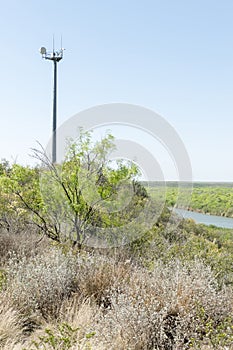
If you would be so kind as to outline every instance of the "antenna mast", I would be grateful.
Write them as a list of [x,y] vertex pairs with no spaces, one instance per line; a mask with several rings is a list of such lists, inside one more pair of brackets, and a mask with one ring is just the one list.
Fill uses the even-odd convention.
[[52,133],[52,163],[55,164],[57,160],[57,137],[56,133],[57,125],[57,63],[63,58],[63,54],[64,48],[63,50],[62,45],[60,51],[55,51],[54,48],[54,34],[53,37],[53,51],[48,53],[45,47],[41,47],[39,51],[41,52],[42,58],[53,61],[54,65],[54,73],[53,78],[54,76],[53,83],[53,114]]

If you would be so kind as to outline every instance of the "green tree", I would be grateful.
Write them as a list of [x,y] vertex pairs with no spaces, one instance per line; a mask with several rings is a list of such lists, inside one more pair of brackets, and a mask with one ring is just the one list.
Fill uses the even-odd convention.
[[64,161],[60,164],[53,164],[43,149],[34,151],[35,158],[41,162],[41,166],[36,168],[24,167],[17,165],[13,166],[10,175],[6,174],[2,176],[0,186],[8,197],[7,208],[20,211],[27,222],[34,224],[49,237],[54,240],[60,242],[67,240],[80,247],[94,237],[99,228],[114,227],[119,227],[136,215],[138,210],[137,206],[142,207],[147,197],[146,191],[136,180],[139,171],[135,163],[118,160],[114,162],[108,160],[110,153],[115,149],[113,136],[109,134],[100,141],[93,144],[90,132],[81,132],[78,141],[69,140],[67,151]]
[[11,169],[0,176],[0,224],[5,227],[8,231],[12,230],[17,231],[22,229],[25,225],[33,223],[38,225],[41,229],[42,218],[40,214],[43,207],[43,200],[40,192],[39,181],[39,168],[25,167],[17,164],[13,164]]
[[2,159],[0,163],[0,176],[5,174],[9,173],[11,169],[10,164],[6,159]]

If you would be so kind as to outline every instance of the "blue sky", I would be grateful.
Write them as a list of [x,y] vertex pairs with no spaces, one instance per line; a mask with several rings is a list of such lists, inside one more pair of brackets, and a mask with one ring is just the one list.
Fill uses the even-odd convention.
[[0,69],[0,115],[1,119],[0,138],[0,158],[5,158],[23,163],[30,163],[30,148],[36,146],[36,140],[45,145],[49,138],[51,129],[52,93],[52,63],[41,59],[38,49],[42,45],[51,48],[53,32],[57,40],[56,47],[60,45],[60,34],[63,34],[63,44],[66,49],[63,61],[59,62],[58,124],[62,124],[68,118],[82,110],[96,105],[114,102],[122,102],[135,104],[150,108],[164,117],[177,131],[185,144],[192,163],[194,180],[213,181],[233,181],[233,163],[232,159],[233,139],[233,2],[229,0],[189,0],[127,0],[43,1],[15,1],[1,2],[0,21],[1,64]]

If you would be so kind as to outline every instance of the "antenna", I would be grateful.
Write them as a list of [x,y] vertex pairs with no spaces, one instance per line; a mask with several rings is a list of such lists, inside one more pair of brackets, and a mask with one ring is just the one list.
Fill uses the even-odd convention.
[[54,53],[54,33],[53,35],[53,55]]
[[45,55],[46,55],[46,48],[45,47],[41,47],[39,50],[42,56]]
[[61,35],[61,51],[62,49],[62,33]]

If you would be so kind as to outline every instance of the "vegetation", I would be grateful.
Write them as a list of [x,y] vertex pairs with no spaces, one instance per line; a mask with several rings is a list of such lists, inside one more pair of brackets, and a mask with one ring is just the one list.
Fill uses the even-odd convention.
[[[110,228],[121,227],[128,221],[133,221],[140,211],[144,209],[149,198],[144,188],[136,181],[137,170],[134,165],[121,162],[112,166],[107,161],[107,153],[113,146],[113,140],[108,136],[100,143],[92,146],[90,134],[82,135],[79,145],[71,142],[65,163],[59,166],[51,164],[42,151],[35,153],[43,162],[43,168],[31,168],[2,162],[0,173],[0,350],[68,349],[75,350],[118,350],[233,349],[233,236],[230,230],[195,224],[192,220],[179,220],[165,207],[155,224],[133,240],[127,240],[118,248],[111,244],[106,248],[91,248],[90,239],[96,236],[97,227]],[[130,199],[121,211],[123,198],[120,194],[122,183],[125,193],[131,188]],[[100,157],[94,158],[95,152]],[[95,184],[95,190],[90,185]]]
[[[220,216],[233,217],[233,184],[229,183],[194,183],[193,188],[192,194],[190,200],[188,204],[188,209],[191,210],[208,214],[216,215]],[[174,206],[177,201],[178,192],[177,183],[173,182],[166,184],[166,202],[168,206]],[[162,196],[163,191],[160,185],[155,183],[151,183],[149,191],[152,196]],[[185,198],[189,196],[190,192],[190,188],[182,188],[181,197],[181,202],[185,202]]]
[[[164,214],[160,221],[160,227],[149,232],[143,238],[120,250],[115,249],[107,250],[71,250],[58,243],[54,244],[46,237],[37,245],[38,235],[32,231],[29,236],[25,232],[19,233],[1,232],[1,268],[5,275],[0,292],[0,343],[2,349],[155,349],[230,349],[233,339],[232,307],[233,303],[232,254],[233,240],[228,231],[219,232],[196,225],[189,221],[184,221],[174,236],[166,236],[161,228],[166,223]],[[215,237],[221,237],[221,241],[217,241]]]
[[[112,162],[108,161],[108,155],[114,148],[113,137],[110,135],[93,145],[91,141],[91,134],[81,132],[78,142],[70,141],[65,160],[61,165],[54,165],[43,150],[34,150],[34,155],[42,164],[42,168],[35,168],[25,167],[15,164],[9,169],[3,164],[2,174],[0,178],[0,191],[1,195],[0,210],[0,224],[8,229],[17,222],[17,229],[22,224],[32,224],[54,241],[61,242],[69,240],[74,245],[82,246],[98,237],[100,231],[98,227],[110,228],[115,227],[120,227],[129,220],[134,218],[137,213],[143,206],[147,197],[147,193],[135,178],[138,173],[138,168],[132,163],[128,162],[116,161],[113,168]],[[114,238],[111,234],[108,238],[111,245]],[[125,209],[125,199],[129,200],[126,211]],[[103,240],[107,239],[106,235]]]

